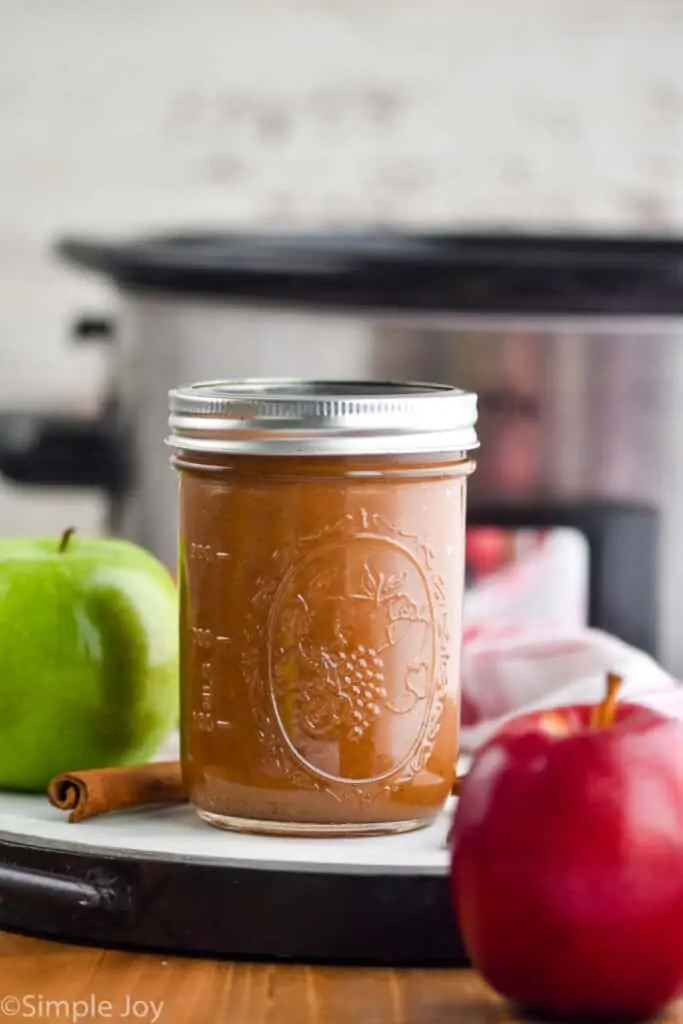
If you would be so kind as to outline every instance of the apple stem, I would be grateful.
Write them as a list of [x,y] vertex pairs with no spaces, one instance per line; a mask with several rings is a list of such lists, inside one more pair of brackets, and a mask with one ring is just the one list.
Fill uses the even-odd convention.
[[75,532],[75,527],[69,527],[62,534],[58,548],[58,553],[61,554],[65,553],[69,544],[70,539]]
[[609,672],[607,676],[605,696],[601,702],[593,708],[590,723],[590,727],[599,729],[607,727],[613,723],[616,710],[618,692],[623,684],[623,678],[615,673]]

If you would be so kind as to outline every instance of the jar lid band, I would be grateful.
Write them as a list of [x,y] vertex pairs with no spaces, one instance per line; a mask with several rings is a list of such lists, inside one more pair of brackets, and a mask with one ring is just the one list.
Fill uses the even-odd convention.
[[169,445],[180,451],[266,455],[322,455],[419,454],[466,451],[477,447],[477,394],[440,384],[363,381],[314,381],[278,379],[250,379],[206,382],[180,387],[170,392]]

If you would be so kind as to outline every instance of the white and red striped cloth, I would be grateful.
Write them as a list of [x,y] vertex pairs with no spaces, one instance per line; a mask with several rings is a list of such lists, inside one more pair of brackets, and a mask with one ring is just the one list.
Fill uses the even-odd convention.
[[593,629],[541,627],[530,625],[489,626],[478,624],[464,628],[462,666],[462,714],[461,751],[469,755],[504,721],[526,711],[599,701],[604,695],[607,672],[619,673],[624,679],[620,699],[641,703],[683,718],[683,688],[648,655],[603,632]]
[[616,672],[624,678],[621,699],[645,703],[683,718],[683,689],[651,657],[598,630],[586,628],[589,569],[589,550],[584,538],[575,531],[559,529],[523,537],[524,542],[515,559],[483,573],[465,595],[462,665],[462,712],[461,751],[470,755],[504,720],[526,711],[598,701],[604,696],[607,672]]

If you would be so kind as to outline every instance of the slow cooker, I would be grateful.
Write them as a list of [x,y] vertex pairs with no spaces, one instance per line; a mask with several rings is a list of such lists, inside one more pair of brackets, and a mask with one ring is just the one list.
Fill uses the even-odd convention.
[[79,270],[107,276],[118,299],[115,317],[87,318],[79,323],[80,336],[111,347],[110,395],[96,423],[31,415],[30,410],[6,411],[0,433],[0,469],[15,481],[105,488],[109,496],[110,528],[146,546],[173,567],[176,559],[176,487],[164,444],[169,390],[180,384],[220,378],[268,377],[426,381],[456,385],[479,393],[481,447],[472,486],[470,523],[510,527],[571,527],[585,536],[589,552],[588,621],[656,654],[674,672],[683,673],[683,633],[679,626],[679,579],[683,564],[683,313],[683,242],[674,239],[419,233],[264,234],[204,232],[109,240],[70,236],[57,243],[56,254]]

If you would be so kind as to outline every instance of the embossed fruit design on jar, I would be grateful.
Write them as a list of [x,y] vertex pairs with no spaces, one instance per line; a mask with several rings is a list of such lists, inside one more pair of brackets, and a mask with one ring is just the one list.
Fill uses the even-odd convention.
[[405,830],[429,823],[444,805],[454,780],[457,747],[460,645],[464,565],[466,479],[474,467],[469,454],[476,445],[476,395],[445,386],[351,382],[258,381],[198,384],[171,392],[170,438],[180,482],[181,728],[183,771],[196,811],[211,824],[250,831],[308,834],[364,834]]

